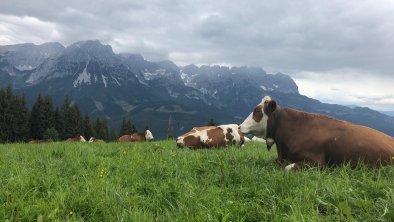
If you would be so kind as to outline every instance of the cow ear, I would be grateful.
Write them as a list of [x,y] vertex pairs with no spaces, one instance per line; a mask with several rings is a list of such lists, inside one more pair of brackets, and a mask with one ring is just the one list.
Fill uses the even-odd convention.
[[266,113],[269,114],[270,114],[276,110],[277,104],[275,100],[272,100],[268,102],[266,109]]

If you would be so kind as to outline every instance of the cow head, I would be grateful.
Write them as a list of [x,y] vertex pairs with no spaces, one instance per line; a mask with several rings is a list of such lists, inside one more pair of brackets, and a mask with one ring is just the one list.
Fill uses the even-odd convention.
[[269,96],[265,96],[259,104],[255,107],[253,111],[243,122],[239,127],[240,131],[244,134],[251,134],[258,137],[265,138],[266,138],[266,134],[267,126],[268,116],[265,112],[265,108],[271,99]]
[[86,142],[85,138],[81,135],[80,136],[80,142]]
[[145,138],[147,141],[154,140],[154,138],[152,132],[150,130],[146,130],[145,133]]

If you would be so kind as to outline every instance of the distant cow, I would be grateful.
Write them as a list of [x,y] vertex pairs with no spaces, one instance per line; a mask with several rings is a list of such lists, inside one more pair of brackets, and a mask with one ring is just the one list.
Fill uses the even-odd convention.
[[299,111],[294,109],[287,108],[283,108],[276,103],[276,101],[267,96],[256,106],[254,110],[245,120],[240,126],[240,131],[246,134],[250,133],[260,137],[267,138],[267,145],[268,149],[276,142],[278,156],[277,162],[281,164],[286,163],[291,163],[284,168],[287,170],[300,169],[306,164],[316,165],[322,167],[329,165],[335,165],[350,162],[353,167],[360,160],[370,166],[376,166],[393,163],[394,151],[394,138],[376,130],[363,126],[350,123],[345,121],[341,121],[327,116]]
[[45,143],[54,142],[50,139],[46,139],[42,140],[33,140],[29,141],[29,144],[38,144]]
[[64,141],[68,142],[86,142],[85,138],[82,136],[78,136],[80,137],[69,138]]
[[143,133],[134,133],[130,135],[125,135],[121,136],[118,140],[120,142],[128,142],[145,141],[149,141],[154,140],[154,138],[152,132],[149,130],[145,130],[145,132]]
[[200,148],[223,147],[228,145],[232,145],[237,143],[243,145],[245,141],[244,136],[238,129],[238,125],[234,124],[229,124],[227,125],[213,126],[195,127],[187,133],[182,135],[177,138],[177,147],[188,147],[193,149]]
[[105,143],[105,141],[101,139],[97,139],[93,137],[91,137],[88,142],[89,143],[94,143],[92,142],[97,143]]

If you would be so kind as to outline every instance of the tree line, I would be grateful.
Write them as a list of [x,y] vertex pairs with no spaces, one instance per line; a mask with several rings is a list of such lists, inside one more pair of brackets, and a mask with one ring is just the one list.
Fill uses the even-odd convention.
[[82,114],[78,105],[71,102],[66,95],[61,106],[57,107],[53,106],[52,97],[40,95],[39,94],[30,111],[27,106],[24,95],[15,95],[9,85],[7,88],[0,88],[0,143],[13,142],[24,142],[33,139],[50,139],[55,141],[83,135],[87,139],[92,137],[109,141],[115,140],[121,135],[131,134],[137,131],[130,119],[123,119],[119,134],[113,129],[109,130],[107,118],[99,118],[93,119],[87,114]]

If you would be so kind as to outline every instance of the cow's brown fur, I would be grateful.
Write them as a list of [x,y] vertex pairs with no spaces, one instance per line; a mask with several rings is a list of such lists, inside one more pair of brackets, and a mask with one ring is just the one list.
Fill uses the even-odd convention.
[[131,141],[133,142],[140,141],[138,142],[143,141],[144,141],[146,140],[145,135],[145,133],[134,133],[132,134],[131,135]]
[[73,138],[69,138],[64,141],[66,142],[80,142],[81,140],[81,138],[79,137],[75,137]]
[[207,130],[207,134],[210,141],[207,142],[207,146],[212,147],[221,147],[226,145],[225,136],[222,128],[216,127],[217,128]]
[[230,128],[228,128],[226,133],[225,136],[227,140],[235,142],[236,141],[233,141],[234,136],[230,133],[232,133],[232,129]]
[[117,141],[122,142],[131,142],[131,135],[123,135],[117,139],[119,140]]
[[[188,147],[193,148],[197,148],[202,147],[200,148],[206,147],[201,141],[201,139],[198,135],[197,137],[192,135],[187,135],[189,136],[184,137],[184,144],[187,144]],[[182,147],[182,145],[177,143],[178,147]]]
[[[371,166],[377,166],[381,164],[393,163],[394,151],[394,138],[371,128],[342,121],[327,116],[304,112],[288,108],[284,109],[278,119],[278,117],[281,107],[277,104],[274,110],[267,108],[268,115],[267,132],[267,137],[273,138],[277,146],[278,157],[277,161],[280,163],[296,163],[295,169],[302,168],[305,163],[322,166],[329,165],[335,165],[349,162],[354,166],[360,160]],[[276,132],[272,131],[276,128]]]

